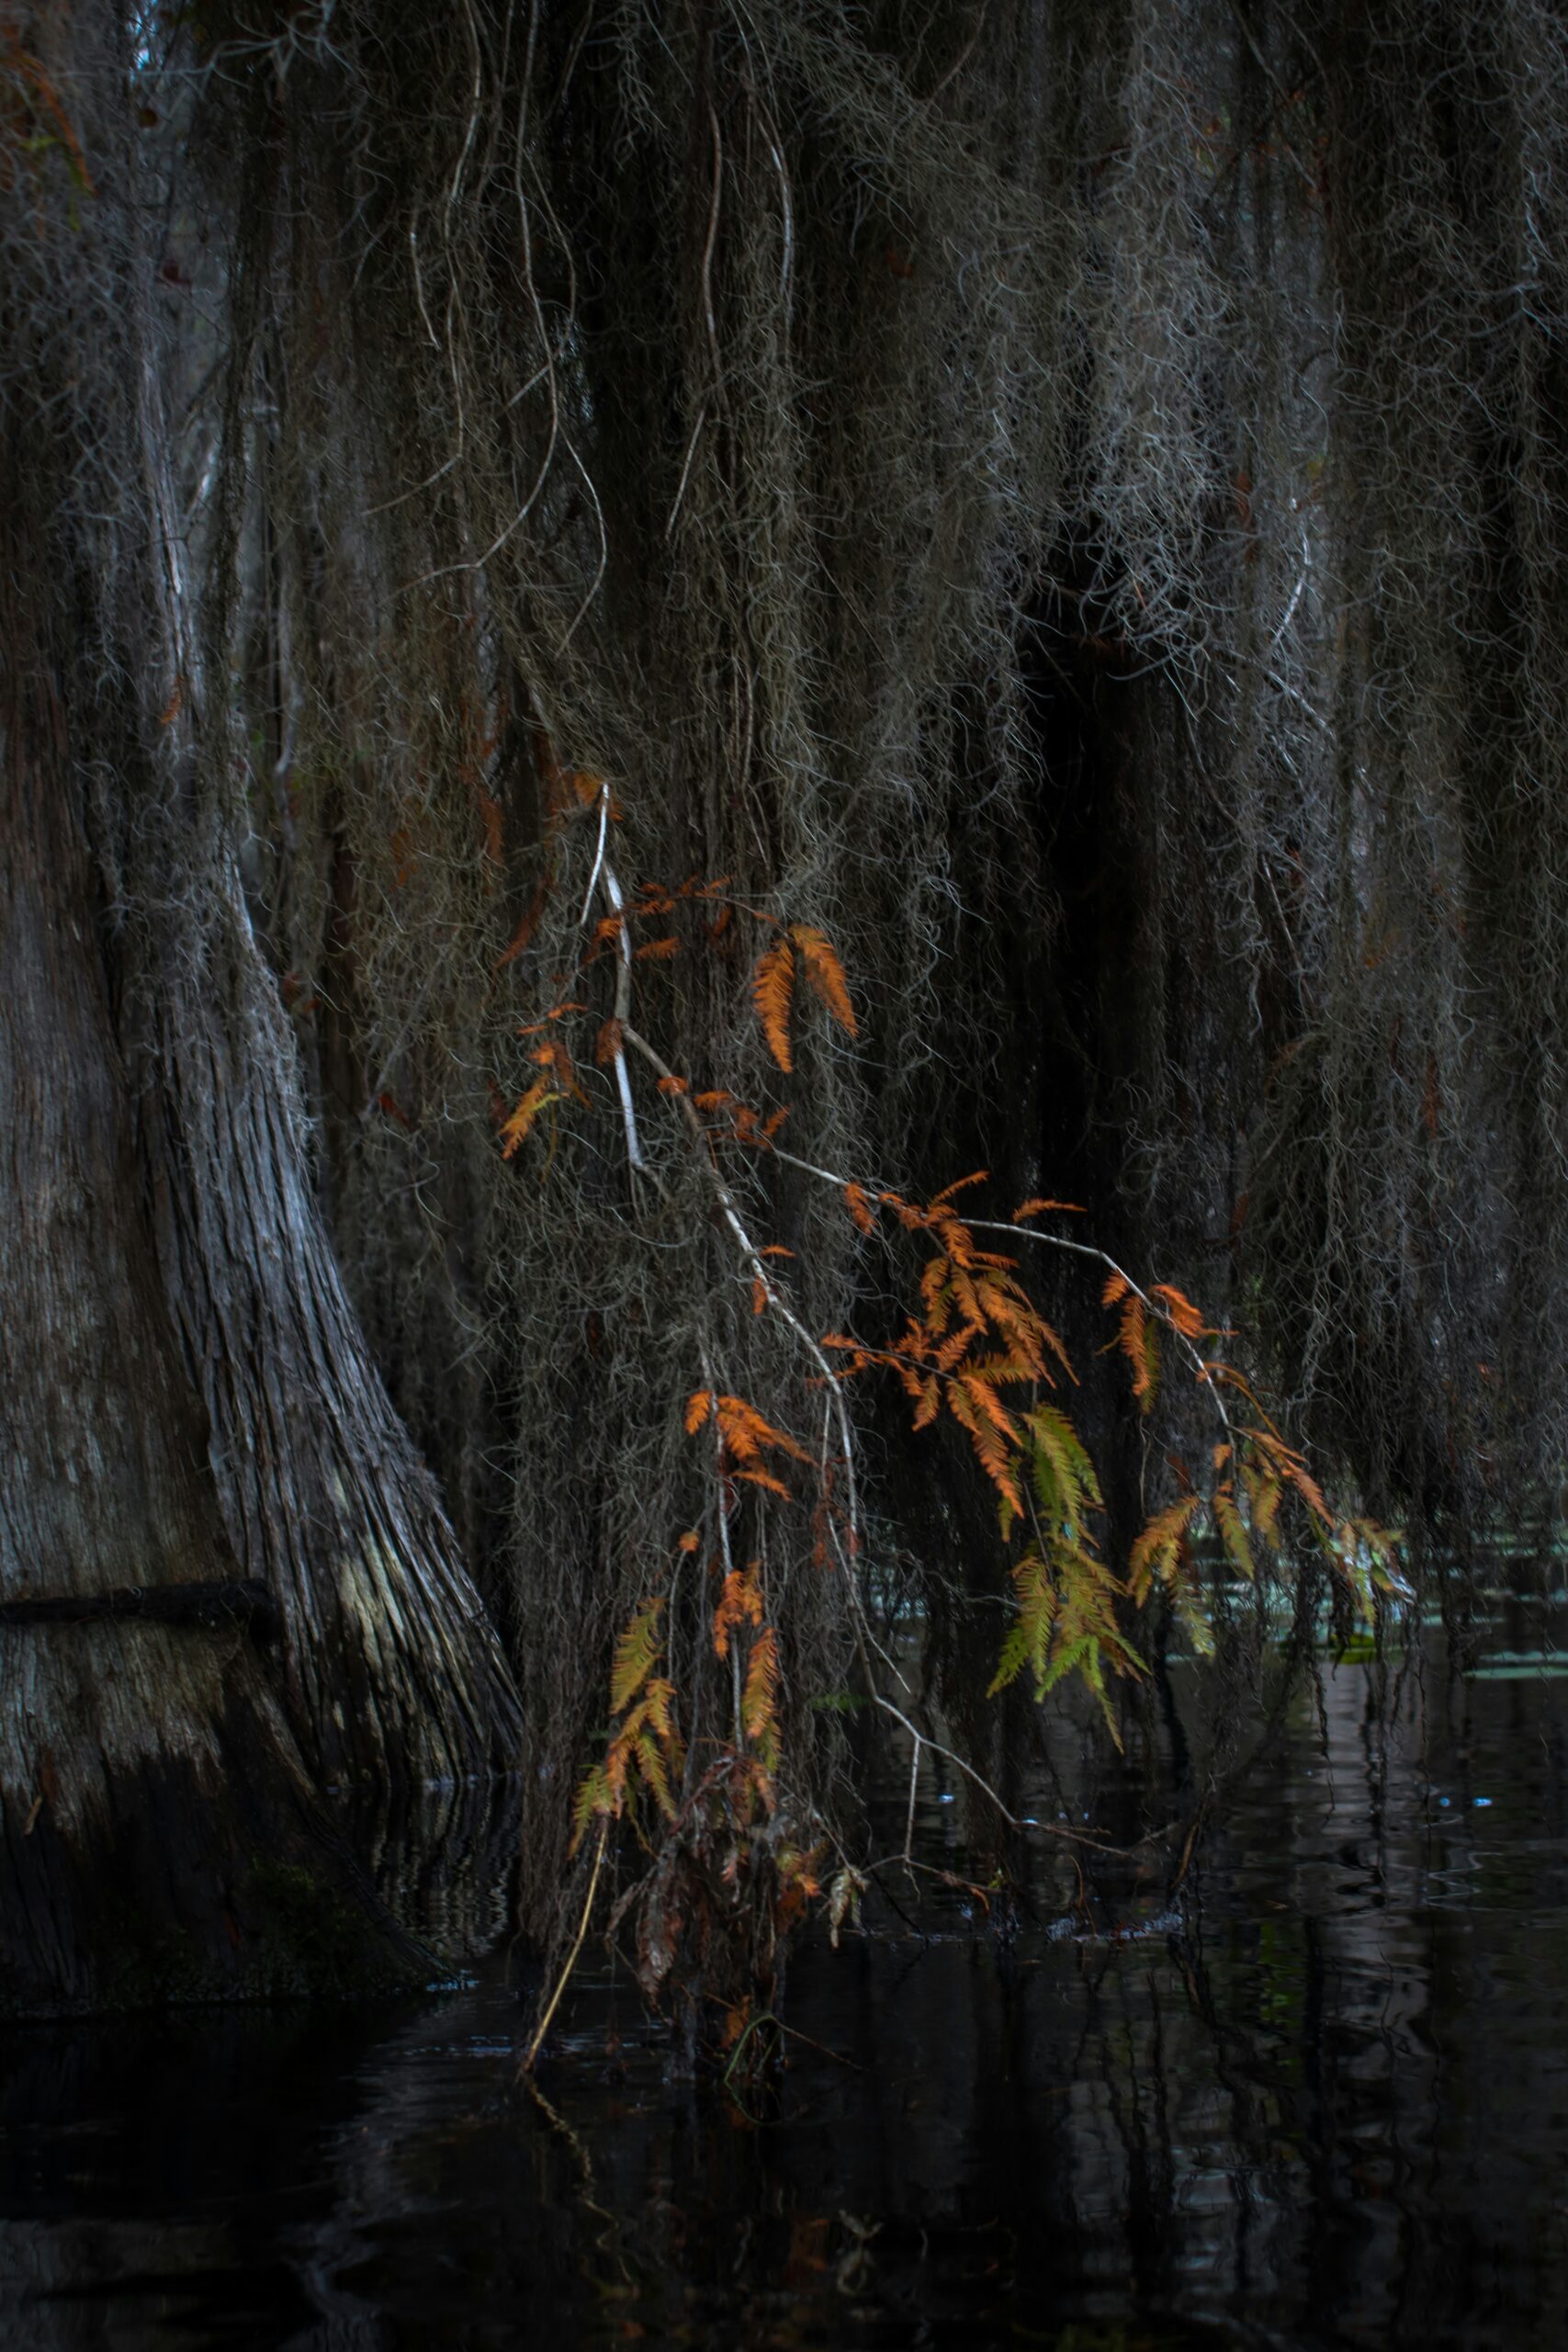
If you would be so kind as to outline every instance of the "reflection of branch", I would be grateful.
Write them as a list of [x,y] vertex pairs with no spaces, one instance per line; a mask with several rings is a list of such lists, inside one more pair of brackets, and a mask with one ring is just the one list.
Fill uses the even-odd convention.
[[[904,1864],[912,1863],[911,1850],[914,1807],[914,1776],[922,1745],[950,1761],[987,1796],[1011,1829],[1036,1829],[1043,1835],[1114,1856],[1126,1857],[1169,1836],[1182,1824],[1172,1822],[1127,1846],[1119,1846],[1089,1834],[1027,1816],[1016,1816],[985,1778],[959,1754],[919,1729],[893,1702],[878,1695],[876,1704],[894,1717],[915,1743],[904,1850],[891,1859]],[[864,1866],[872,1870],[883,1865],[874,1863]]]
[[[987,1781],[971,1766],[954,1752],[920,1731],[903,1713],[887,1700],[878,1697],[876,1703],[897,1721],[915,1743],[915,1762],[917,1766],[920,1746],[927,1746],[953,1764],[987,1795],[1010,1826],[1016,1829],[1023,1826]],[[907,1831],[905,1855],[908,1852],[914,1808],[911,1790],[908,1827]]]
[[552,2130],[558,2132],[570,2153],[579,2172],[578,2199],[586,2211],[597,2216],[605,2225],[596,2243],[612,2256],[627,2285],[635,2285],[634,2273],[621,2245],[621,2229],[617,2219],[592,2193],[597,2185],[591,2157],[581,2139],[540,2088],[536,2075],[529,2073],[521,2077],[534,2102]]

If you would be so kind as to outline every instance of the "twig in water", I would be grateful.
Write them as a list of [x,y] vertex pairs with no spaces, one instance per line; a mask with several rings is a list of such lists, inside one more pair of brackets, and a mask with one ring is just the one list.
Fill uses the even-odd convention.
[[771,2026],[777,2034],[798,2041],[852,2071],[863,2071],[858,2064],[799,2030],[784,2024],[773,2011],[763,2011],[749,2019],[739,2035],[721,2079],[724,2087],[728,2088],[745,2046],[754,2031],[764,2026]]
[[602,1825],[584,1906],[576,1937],[543,2016],[521,2064],[520,2073],[525,2076],[531,2075],[539,2051],[580,1953],[588,1930],[608,1834],[609,1823],[607,1816]]

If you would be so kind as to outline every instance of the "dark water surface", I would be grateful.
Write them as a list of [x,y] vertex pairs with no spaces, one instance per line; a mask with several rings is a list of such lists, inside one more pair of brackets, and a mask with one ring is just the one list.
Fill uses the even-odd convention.
[[[801,2032],[775,2093],[750,2115],[714,2089],[671,2084],[634,2000],[604,1977],[585,1983],[534,2100],[514,2086],[520,2010],[493,1959],[472,1989],[373,2013],[230,2012],[8,2033],[0,2043],[0,2342],[50,2352],[230,2346],[332,2352],[526,2346],[1050,2346],[1069,2352],[1212,2346],[1568,2346],[1568,1690],[1554,1653],[1562,1611],[1500,1610],[1473,1671],[1454,1671],[1439,1644],[1394,1708],[1374,1667],[1341,1664],[1302,1701],[1170,1906],[1168,1863],[1070,1903],[1061,1847],[1041,1837],[1040,1877],[1015,1935],[997,1938],[949,1894],[885,1928],[799,1956],[788,2015]],[[929,1778],[920,1786],[924,1849],[953,1854],[960,1808]]]

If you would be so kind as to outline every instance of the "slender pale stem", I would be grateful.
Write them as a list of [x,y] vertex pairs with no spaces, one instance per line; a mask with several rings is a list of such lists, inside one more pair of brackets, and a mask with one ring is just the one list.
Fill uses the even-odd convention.
[[589,1928],[609,1829],[609,1818],[607,1815],[602,1824],[584,1905],[576,1936],[542,2018],[522,2062],[522,2073],[531,2074],[540,2049],[579,1956]]

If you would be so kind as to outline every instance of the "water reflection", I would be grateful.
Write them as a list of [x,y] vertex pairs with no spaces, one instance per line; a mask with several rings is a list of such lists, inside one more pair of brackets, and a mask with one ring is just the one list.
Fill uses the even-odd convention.
[[[1568,1716],[1561,1677],[1517,1670],[1551,1645],[1515,1615],[1465,1676],[1437,1649],[1396,1694],[1364,1664],[1331,1671],[1206,1841],[1174,1908],[1158,1873],[1103,1868],[1082,1894],[1059,1847],[1040,1838],[1025,1916],[1010,1937],[990,1934],[955,1894],[795,1962],[789,2015],[802,2033],[775,2098],[750,2115],[710,2091],[665,2082],[662,2049],[608,1976],[586,1986],[533,2102],[513,2082],[519,2011],[495,1963],[463,1993],[370,2014],[247,2013],[8,2034],[0,2106],[0,2313],[10,2340],[51,2352],[226,2344],[331,2352],[533,2345],[1054,2346],[1060,2352],[1206,2346],[1558,2346],[1568,2245]],[[923,1790],[922,1829],[933,1853],[962,1860],[960,1812],[934,1782]],[[476,1865],[474,1922],[498,1898]],[[1061,1790],[1032,1799],[1053,1819]]]

